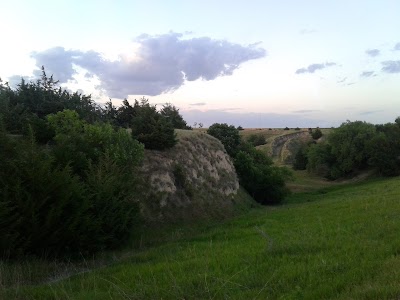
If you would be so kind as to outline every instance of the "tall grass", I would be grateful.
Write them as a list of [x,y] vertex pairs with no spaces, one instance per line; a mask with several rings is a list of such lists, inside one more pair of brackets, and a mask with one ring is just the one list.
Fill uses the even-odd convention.
[[233,220],[218,224],[205,224],[193,227],[169,229],[162,234],[165,241],[135,252],[111,266],[76,275],[56,282],[34,285],[3,286],[0,298],[55,299],[397,299],[400,295],[400,201],[400,178],[326,188],[321,192],[294,194],[285,205],[257,209]]

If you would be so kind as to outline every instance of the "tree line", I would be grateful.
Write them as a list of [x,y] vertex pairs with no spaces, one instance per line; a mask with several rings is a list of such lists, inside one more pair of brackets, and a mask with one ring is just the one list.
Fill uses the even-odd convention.
[[332,180],[352,175],[364,170],[374,170],[379,174],[385,176],[393,176],[400,175],[400,118],[397,118],[394,123],[380,124],[376,125],[361,121],[347,121],[327,135],[325,140],[318,142],[313,142],[303,145],[296,155],[294,166],[295,169],[305,169]]

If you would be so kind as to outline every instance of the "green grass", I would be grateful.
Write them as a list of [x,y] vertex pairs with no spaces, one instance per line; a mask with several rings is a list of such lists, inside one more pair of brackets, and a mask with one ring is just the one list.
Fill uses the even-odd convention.
[[163,243],[155,243],[141,250],[134,251],[111,266],[76,275],[57,282],[31,285],[4,286],[0,292],[0,299],[222,299],[398,299],[400,295],[400,178],[393,178],[343,186],[334,186],[306,193],[293,194],[284,205],[256,209],[245,215],[222,223],[200,224],[196,226],[170,228],[158,234],[164,236]]

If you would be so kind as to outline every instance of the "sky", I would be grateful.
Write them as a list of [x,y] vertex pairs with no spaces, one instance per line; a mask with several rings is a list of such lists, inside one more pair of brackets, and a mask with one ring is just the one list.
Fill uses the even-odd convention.
[[105,0],[44,0],[38,1],[0,0],[1,14],[0,78],[15,88],[22,78],[34,81],[41,73],[41,66],[65,88],[91,95],[96,102],[103,104],[110,99],[117,107],[125,97],[131,102],[144,97],[161,108],[163,103],[171,103],[177,107],[189,125],[202,122],[206,127],[216,122],[251,128],[294,127],[335,127],[348,120],[353,121],[360,120],[378,124],[393,122],[400,114],[400,0],[340,0],[332,1],[310,0],[250,0],[246,1],[204,0],[200,1],[184,0],[109,1]]

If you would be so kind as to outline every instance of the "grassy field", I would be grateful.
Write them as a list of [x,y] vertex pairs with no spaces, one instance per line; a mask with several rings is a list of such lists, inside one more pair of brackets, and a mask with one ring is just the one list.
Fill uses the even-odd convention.
[[3,285],[0,290],[0,299],[298,299],[398,299],[400,295],[400,183],[400,178],[392,178],[348,185],[333,186],[305,193],[294,193],[284,205],[256,209],[246,215],[221,223],[200,224],[183,228],[169,228],[158,234],[162,237],[163,241],[132,252],[128,252],[112,265],[49,283],[26,285],[21,284]]

